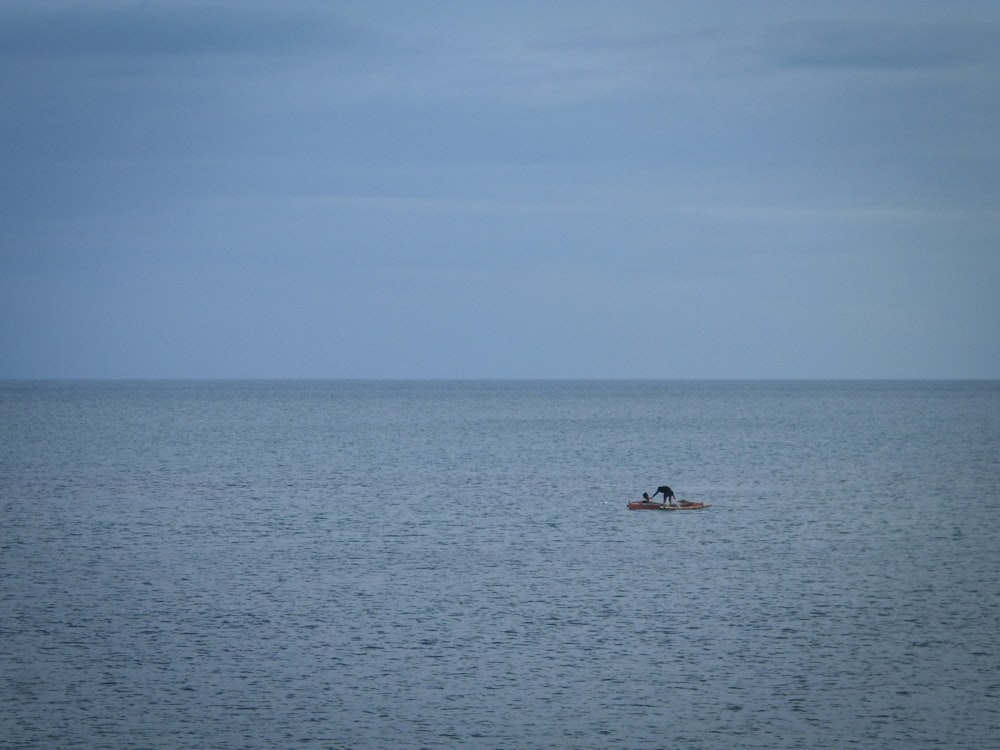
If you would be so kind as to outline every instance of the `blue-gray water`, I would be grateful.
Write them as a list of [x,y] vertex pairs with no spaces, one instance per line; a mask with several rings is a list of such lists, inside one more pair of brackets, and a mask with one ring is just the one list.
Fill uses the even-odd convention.
[[[1000,748],[1000,382],[646,382],[0,383],[0,748],[792,748]],[[629,512],[624,504],[662,483],[713,508],[689,513]]]

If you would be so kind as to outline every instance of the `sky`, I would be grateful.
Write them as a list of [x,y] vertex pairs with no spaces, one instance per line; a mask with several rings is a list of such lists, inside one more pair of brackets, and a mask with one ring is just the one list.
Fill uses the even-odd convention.
[[0,10],[0,378],[714,378],[1000,378],[1000,5],[993,0],[823,2],[667,0],[344,1],[220,0],[216,2],[4,0]]

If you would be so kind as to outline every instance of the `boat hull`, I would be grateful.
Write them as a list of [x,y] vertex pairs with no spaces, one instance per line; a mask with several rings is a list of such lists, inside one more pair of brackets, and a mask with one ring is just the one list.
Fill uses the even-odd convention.
[[711,504],[701,503],[694,503],[687,505],[671,505],[663,503],[657,503],[638,501],[636,502],[629,502],[627,506],[629,510],[659,510],[668,511],[697,510],[711,507]]

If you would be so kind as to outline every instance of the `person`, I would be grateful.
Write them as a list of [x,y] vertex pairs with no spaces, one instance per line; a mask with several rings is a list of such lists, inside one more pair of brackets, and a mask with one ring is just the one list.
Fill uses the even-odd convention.
[[653,494],[651,498],[644,493],[644,498],[647,498],[649,502],[653,502],[655,497],[659,494],[663,494],[664,501],[670,505],[674,505],[675,494],[669,486],[660,486]]

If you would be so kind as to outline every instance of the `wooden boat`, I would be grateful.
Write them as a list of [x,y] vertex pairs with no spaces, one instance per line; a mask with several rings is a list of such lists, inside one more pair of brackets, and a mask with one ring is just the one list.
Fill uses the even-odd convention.
[[699,502],[694,503],[686,501],[681,501],[677,504],[672,505],[665,503],[661,503],[641,501],[629,502],[627,506],[629,510],[661,510],[668,511],[691,510],[703,509],[711,507],[711,504]]

